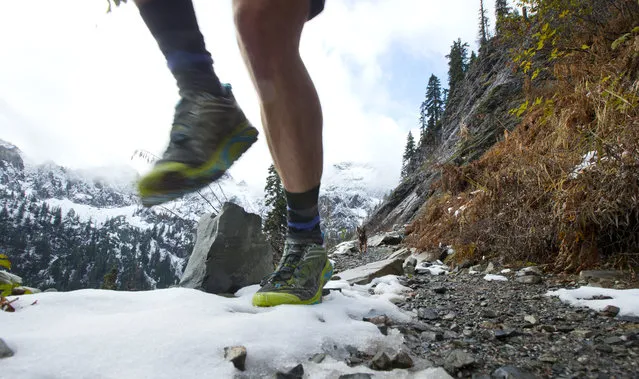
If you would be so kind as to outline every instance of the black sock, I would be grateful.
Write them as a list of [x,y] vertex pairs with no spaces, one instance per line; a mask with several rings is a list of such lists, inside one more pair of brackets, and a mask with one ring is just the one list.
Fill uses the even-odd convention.
[[224,94],[221,84],[212,67],[213,62],[210,53],[206,50],[204,40],[199,28],[193,6],[192,0],[153,0],[140,5],[139,10],[142,18],[158,44],[167,61],[168,66],[176,80],[179,90],[203,91],[218,96]]
[[285,191],[287,201],[288,237],[297,240],[311,241],[319,244],[323,244],[323,238],[320,227],[320,218],[318,204],[319,191],[320,185],[303,193],[293,193]]

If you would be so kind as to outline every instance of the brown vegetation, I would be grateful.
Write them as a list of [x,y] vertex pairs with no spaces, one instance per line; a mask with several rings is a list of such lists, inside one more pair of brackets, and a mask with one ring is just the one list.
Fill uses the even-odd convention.
[[479,160],[461,167],[450,165],[442,167],[442,176],[437,186],[437,194],[428,200],[417,219],[409,226],[409,243],[421,250],[435,249],[440,243],[452,245],[456,252],[454,259],[459,262],[484,256],[502,257],[506,261],[534,262],[549,265],[557,271],[576,272],[584,268],[605,264],[631,269],[639,267],[639,80],[639,3],[635,0],[584,1],[556,0],[546,1],[524,1],[536,13],[527,20],[512,17],[502,38],[519,38],[521,49],[513,52],[513,63],[527,75],[525,89],[527,101],[512,112],[523,118],[520,125],[496,144]]

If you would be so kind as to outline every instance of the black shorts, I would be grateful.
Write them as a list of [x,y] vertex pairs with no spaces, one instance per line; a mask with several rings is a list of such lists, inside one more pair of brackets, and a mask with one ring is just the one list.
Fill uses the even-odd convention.
[[310,20],[316,16],[320,13],[321,13],[324,8],[325,2],[325,0],[310,0],[310,5],[309,16],[308,20]]

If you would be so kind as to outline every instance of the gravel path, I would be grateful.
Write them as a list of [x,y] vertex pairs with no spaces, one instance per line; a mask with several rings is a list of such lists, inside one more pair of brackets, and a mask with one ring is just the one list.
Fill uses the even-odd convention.
[[[546,296],[547,291],[562,288],[575,288],[589,283],[576,277],[559,277],[541,274],[537,279],[522,283],[516,280],[515,270],[505,275],[509,281],[486,281],[483,274],[471,274],[466,269],[446,275],[434,276],[427,274],[417,274],[411,277],[401,277],[404,284],[412,290],[406,300],[397,306],[415,315],[411,323],[399,325],[388,319],[385,327],[398,329],[405,336],[405,345],[413,356],[426,359],[436,366],[445,368],[454,377],[491,378],[530,378],[541,377],[574,378],[639,378],[639,317],[620,318],[608,313],[568,306],[555,297]],[[376,248],[361,258],[357,253],[334,256],[336,267],[340,271],[384,258],[391,248]],[[635,281],[606,281],[594,283],[594,278],[590,285],[601,285],[619,288],[638,288],[639,284]]]

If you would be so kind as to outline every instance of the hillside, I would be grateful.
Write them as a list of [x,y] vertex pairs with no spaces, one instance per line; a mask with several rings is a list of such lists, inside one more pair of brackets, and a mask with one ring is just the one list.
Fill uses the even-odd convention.
[[483,45],[477,60],[469,69],[460,90],[450,94],[441,129],[432,132],[429,141],[420,147],[419,168],[400,184],[368,222],[373,229],[384,230],[410,223],[408,243],[421,251],[436,251],[441,244],[453,246],[456,253],[452,259],[458,263],[491,257],[506,261],[533,262],[544,264],[557,271],[577,272],[581,269],[603,265],[613,265],[620,268],[636,268],[639,263],[639,138],[639,82],[639,3],[628,0],[571,2],[562,0],[549,2],[523,1],[528,8],[528,17],[513,12],[502,20],[497,35]]

